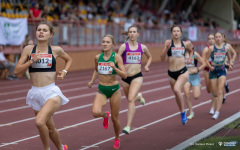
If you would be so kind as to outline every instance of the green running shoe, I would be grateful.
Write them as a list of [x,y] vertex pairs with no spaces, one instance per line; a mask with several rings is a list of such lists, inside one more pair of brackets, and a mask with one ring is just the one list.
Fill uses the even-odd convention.
[[186,118],[188,119],[192,119],[194,117],[194,113],[192,113]]
[[142,93],[138,93],[139,98],[140,96],[140,101],[139,102],[143,105],[145,105],[145,100],[142,96]]
[[130,127],[127,126],[123,128],[122,132],[129,135],[130,133]]

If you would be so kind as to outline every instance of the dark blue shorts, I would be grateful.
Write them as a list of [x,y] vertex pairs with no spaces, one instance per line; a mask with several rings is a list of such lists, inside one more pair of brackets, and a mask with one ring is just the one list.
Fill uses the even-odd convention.
[[209,79],[217,79],[222,76],[226,76],[226,74],[225,65],[221,65],[223,66],[214,66],[214,70],[209,72]]

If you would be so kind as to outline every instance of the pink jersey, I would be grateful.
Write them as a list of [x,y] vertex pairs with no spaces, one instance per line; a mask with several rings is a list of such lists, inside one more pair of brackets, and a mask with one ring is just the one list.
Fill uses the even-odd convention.
[[129,43],[124,43],[126,44],[126,48],[122,55],[124,65],[125,64],[141,64],[143,51],[142,50],[141,44],[139,42],[138,45],[138,49],[136,50],[130,50]]

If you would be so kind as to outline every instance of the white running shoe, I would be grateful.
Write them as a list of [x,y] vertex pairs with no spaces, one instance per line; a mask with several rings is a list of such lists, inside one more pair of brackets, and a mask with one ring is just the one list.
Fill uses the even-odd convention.
[[216,118],[217,120],[219,116],[219,112],[216,111],[214,115],[211,117],[216,120]]
[[210,108],[212,109],[210,110],[209,114],[213,115],[214,113],[214,108]]

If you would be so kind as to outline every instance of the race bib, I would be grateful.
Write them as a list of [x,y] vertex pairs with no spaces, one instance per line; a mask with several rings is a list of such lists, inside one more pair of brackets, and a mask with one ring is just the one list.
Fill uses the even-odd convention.
[[187,60],[189,59],[185,59],[185,63],[186,67],[195,67],[194,61],[194,57],[193,59],[192,57],[191,62],[190,64],[187,64]]
[[137,64],[141,62],[141,53],[139,52],[127,52],[126,55],[127,55],[126,60],[127,63]]
[[[35,62],[30,66],[33,68],[51,68],[52,66],[52,54],[40,54],[41,58],[41,59],[36,62]],[[31,57],[32,60],[35,54],[32,54]]]
[[110,67],[110,63],[108,62],[98,62],[98,70],[99,74],[112,74],[113,70],[113,69],[114,68]]
[[225,53],[214,53],[214,61],[219,62],[226,60],[225,59]]
[[172,56],[175,57],[183,57],[184,56],[185,48],[183,47],[173,47],[171,48]]

